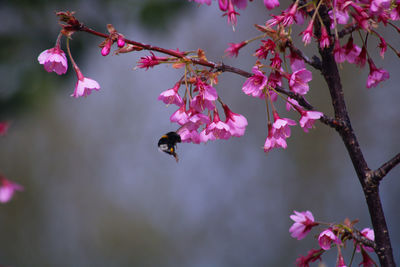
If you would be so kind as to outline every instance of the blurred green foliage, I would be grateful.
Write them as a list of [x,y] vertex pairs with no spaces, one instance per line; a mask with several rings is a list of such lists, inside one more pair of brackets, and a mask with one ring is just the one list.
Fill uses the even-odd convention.
[[168,28],[167,25],[169,21],[175,17],[189,5],[188,3],[180,0],[170,1],[166,1],[161,0],[157,1],[145,1],[139,11],[139,17],[141,24],[150,30],[164,31]]

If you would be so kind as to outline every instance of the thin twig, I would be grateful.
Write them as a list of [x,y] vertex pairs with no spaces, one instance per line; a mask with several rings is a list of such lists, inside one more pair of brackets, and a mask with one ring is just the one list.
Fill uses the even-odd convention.
[[377,169],[373,171],[372,172],[372,179],[373,179],[378,182],[382,180],[387,174],[387,173],[397,165],[400,163],[400,153],[399,153],[396,155]]
[[376,243],[374,241],[367,238],[360,233],[360,231],[356,230],[351,233],[350,233],[355,241],[364,245],[370,247],[374,249],[376,248]]
[[290,50],[299,56],[309,65],[313,67],[318,70],[322,70],[322,67],[320,59],[316,56],[312,56],[313,60],[309,59],[303,52],[294,46],[292,42],[288,41],[286,45],[288,46]]
[[358,24],[354,24],[350,26],[349,26],[342,30],[338,33],[339,38],[341,38],[348,34],[352,33],[354,31],[359,27]]
[[[145,44],[131,40],[125,38],[125,42],[133,45],[141,47],[147,50],[154,51],[191,61],[194,64],[200,65],[214,69],[218,71],[225,72],[229,72],[237,74],[246,78],[250,78],[253,74],[242,69],[227,65],[223,63],[217,64],[213,62],[200,59],[194,59],[186,58],[183,54],[176,51]],[[313,106],[306,101],[304,97],[291,91],[285,89],[281,87],[277,86],[276,90],[286,95],[287,96],[297,100],[299,104],[308,110],[315,110]],[[338,120],[325,115],[320,118],[321,122],[333,128],[343,127],[343,123]],[[305,60],[305,62],[313,66],[314,68],[319,69],[321,68],[320,62],[314,61],[309,60],[300,50],[296,48],[290,43],[288,46],[291,49]],[[107,38],[109,35],[102,33],[98,32],[87,27],[80,23],[80,30],[100,37]]]

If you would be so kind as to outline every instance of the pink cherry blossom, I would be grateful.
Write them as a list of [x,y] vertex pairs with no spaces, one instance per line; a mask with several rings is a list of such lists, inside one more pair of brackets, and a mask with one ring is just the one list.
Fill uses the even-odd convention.
[[280,4],[278,0],[264,0],[264,4],[266,7],[266,8],[270,10],[276,8],[274,7],[279,7]]
[[382,58],[383,60],[384,56],[384,55],[387,50],[387,44],[384,38],[380,36],[379,35],[380,41],[380,42],[378,46],[380,49],[380,55]]
[[192,99],[189,106],[199,112],[201,112],[205,110],[206,109],[213,110],[215,107],[214,101],[218,99],[218,95],[216,89],[210,85],[203,82],[199,79],[197,79],[196,86],[194,90],[194,92],[198,92],[198,95],[197,95]]
[[282,23],[285,27],[290,25],[294,23],[297,11],[298,3],[298,1],[295,2],[295,3],[290,6],[287,10],[283,12],[283,14],[284,12],[283,17],[284,15]]
[[60,48],[57,44],[54,48],[48,49],[44,51],[38,56],[38,60],[40,64],[44,65],[45,70],[48,72],[55,72],[59,75],[64,74],[67,72],[68,66],[67,59],[65,54]]
[[0,136],[2,136],[6,135],[9,127],[10,123],[6,121],[2,121],[4,122],[0,122]]
[[224,122],[221,121],[217,110],[215,108],[214,113],[214,117],[213,122],[206,127],[206,131],[205,132],[207,136],[210,133],[212,133],[215,138],[218,139],[223,139],[227,140],[228,139],[231,137],[230,128],[228,124]]
[[178,129],[177,132],[181,138],[181,142],[186,143],[191,142],[191,134],[189,129],[185,127],[182,127]]
[[377,15],[381,14],[383,12],[387,9],[389,9],[391,4],[391,0],[372,0],[370,6],[370,10],[372,14]]
[[[242,9],[246,8],[247,4],[247,0],[218,0],[219,7],[221,11],[225,12],[223,16],[227,16],[228,20],[228,23],[231,23],[234,30],[234,27],[237,23],[237,18],[236,16],[240,14],[235,10],[235,6],[240,9]],[[210,4],[212,0],[194,0],[201,3],[205,3]]]
[[67,41],[67,51],[73,67],[76,73],[78,79],[76,83],[74,92],[71,96],[75,98],[82,97],[80,96],[85,96],[85,97],[91,94],[92,90],[96,90],[96,91],[100,90],[100,86],[97,81],[91,79],[84,76],[75,62],[71,54],[69,47],[69,43]]
[[300,257],[296,259],[296,265],[299,267],[309,267],[310,262],[314,262],[318,260],[322,261],[321,260],[321,256],[324,252],[324,250],[322,249],[317,249],[319,250],[313,249],[311,249],[307,254],[306,256],[300,256]]
[[343,63],[346,59],[345,49],[342,47],[341,46],[339,40],[337,40],[335,41],[334,52],[334,57],[336,62],[339,63]]
[[207,129],[208,128],[203,129],[199,134],[199,141],[202,143],[206,143],[208,141],[213,141],[217,139],[214,135],[213,132],[209,132],[208,134],[206,133]]
[[205,143],[209,140],[215,140],[215,138],[211,133],[208,135],[205,134],[205,129],[203,129],[199,134],[198,129],[199,128],[195,126],[189,122],[181,127],[177,132],[181,137],[181,141],[185,143],[191,142],[195,144]]
[[186,109],[185,105],[183,105],[169,117],[171,122],[175,122],[179,124],[179,125],[183,125],[188,122],[189,115],[188,114],[186,111]]
[[224,104],[223,106],[225,114],[226,119],[225,122],[229,127],[230,134],[233,136],[239,137],[244,135],[246,127],[248,124],[247,120],[243,115],[232,112],[228,107],[228,106]]
[[168,105],[173,104],[180,106],[184,105],[184,103],[181,97],[178,93],[178,92],[180,85],[180,81],[177,83],[176,83],[174,87],[163,92],[159,95],[158,100],[164,101],[163,102]]
[[257,66],[252,67],[252,71],[254,75],[247,79],[243,85],[242,89],[244,93],[248,95],[252,95],[254,97],[264,98],[264,95],[263,90],[267,84],[268,80],[266,76],[259,70]]
[[347,267],[347,265],[346,265],[342,254],[341,251],[338,255],[337,260],[336,267]]
[[393,21],[400,20],[400,1],[398,0],[397,0],[394,8],[391,10],[390,15],[390,19],[395,20]]
[[360,67],[364,67],[367,60],[367,50],[365,46],[363,46],[361,51],[360,53],[355,60],[355,63]]
[[274,122],[272,126],[274,130],[274,134],[276,137],[280,137],[285,139],[289,137],[291,133],[290,126],[296,125],[296,122],[290,119],[286,118],[280,118],[277,112],[274,112]]
[[233,27],[237,25],[237,15],[239,15],[238,11],[237,13],[236,11],[233,4],[231,0],[229,0],[228,3],[228,5],[226,13],[223,15],[228,17],[228,23],[231,23]]
[[262,44],[259,49],[257,49],[254,55],[258,57],[260,59],[266,59],[268,56],[269,52],[274,53],[275,53],[275,49],[276,45],[271,39],[266,40],[268,41],[262,40],[261,39]]
[[311,20],[306,29],[302,32],[301,33],[303,36],[302,41],[303,39],[304,44],[307,45],[310,43],[313,36],[313,26],[314,22],[315,21]]
[[[375,238],[374,231],[372,229],[368,228],[363,228],[365,229],[361,230],[361,234],[368,239],[372,240],[373,242]],[[374,250],[369,250],[372,251]]]
[[266,26],[268,27],[272,27],[277,25],[281,23],[282,23],[285,18],[285,16],[283,15],[275,16],[277,15],[272,15],[273,18],[268,20],[267,19]]
[[315,122],[315,120],[320,119],[323,115],[323,113],[318,111],[302,111],[301,113],[301,117],[299,123],[305,132],[308,132],[308,129],[311,129],[313,126]]
[[357,57],[360,53],[361,52],[361,48],[354,44],[353,39],[353,37],[351,36],[348,41],[346,45],[344,47],[345,51],[345,55],[346,59],[349,63],[355,63]]
[[10,201],[16,191],[23,191],[24,189],[22,186],[7,179],[3,176],[0,176],[0,203],[5,203]]
[[216,107],[215,106],[214,102],[204,98],[201,94],[197,95],[190,101],[190,107],[194,109],[198,112],[201,112],[205,110],[205,109],[212,110]]
[[359,265],[359,266],[362,265],[364,267],[372,267],[377,266],[376,264],[368,254],[365,250],[363,250],[361,251],[362,257],[362,261]]
[[308,82],[312,80],[312,74],[309,70],[305,69],[301,69],[294,72],[290,75],[289,82],[289,86],[292,91],[301,95],[305,95],[308,92],[309,88]]
[[289,111],[293,109],[294,110],[303,110],[299,104],[298,101],[289,97],[288,96],[286,103],[286,110]]
[[219,7],[221,11],[226,11],[228,7],[228,1],[230,0],[218,0]]
[[[329,11],[329,15],[332,21],[331,26],[332,24],[332,29],[334,26],[334,22],[333,24],[334,18],[334,16],[336,16],[336,20],[338,24],[347,24],[347,22],[350,16],[349,15],[347,11],[341,10],[335,8]],[[335,15],[334,13],[335,11]]]
[[290,227],[289,232],[290,232],[292,237],[296,238],[299,240],[303,239],[313,227],[318,225],[319,224],[314,221],[314,217],[310,211],[300,212],[294,211],[295,214],[291,215],[290,217],[294,222],[294,224]]
[[199,133],[196,131],[192,131],[191,134],[191,142],[195,144],[206,143],[209,139],[210,141],[211,137],[208,138],[203,135],[204,129],[203,131]]
[[370,68],[370,72],[368,76],[367,83],[367,88],[375,87],[381,82],[385,80],[389,79],[390,75],[389,75],[388,71],[387,71],[383,69],[378,69],[370,58],[368,61]]
[[240,9],[245,9],[247,5],[247,1],[249,0],[231,0],[234,6],[238,7]]
[[351,13],[353,19],[355,20],[359,27],[367,31],[370,31],[371,25],[369,22],[369,21],[371,17],[366,11],[366,9],[359,4],[361,3],[350,1],[348,1],[348,6],[351,6],[356,11],[355,13]]
[[277,99],[277,93],[270,88],[276,88],[276,86],[282,86],[282,76],[279,71],[271,71],[269,77],[268,75],[268,80],[267,84],[269,92],[268,93],[271,100],[275,102]]
[[295,52],[291,51],[291,53],[286,57],[288,57],[290,61],[290,65],[292,70],[292,72],[298,71],[298,70],[306,68],[306,66],[304,60],[298,55]]
[[263,148],[265,153],[267,153],[274,148],[278,148],[280,147],[285,149],[287,146],[286,139],[275,135],[275,129],[271,126],[273,125],[269,123],[268,126],[268,135],[265,141],[264,146]]
[[352,14],[352,16],[359,26],[366,31],[370,31],[370,28],[371,26],[369,22],[370,17],[366,12],[362,12],[364,13],[358,14],[356,13]]
[[270,65],[272,67],[270,68],[279,69],[281,68],[282,59],[280,58],[280,54],[276,52],[274,57],[270,59],[271,63]]
[[74,92],[71,96],[72,96],[76,98],[83,96],[85,96],[85,97],[91,94],[91,91],[94,90],[99,91],[100,87],[100,86],[97,81],[94,80],[89,78],[83,77],[83,79],[78,79],[77,83],[76,84]]
[[328,34],[327,30],[325,26],[322,26],[321,31],[321,36],[319,41],[321,49],[322,48],[326,48],[330,46],[330,38]]
[[226,54],[231,57],[237,57],[240,49],[246,45],[248,43],[244,41],[240,42],[242,43],[229,43],[229,47],[225,50],[225,54]]
[[297,25],[303,25],[306,17],[306,13],[304,9],[301,9],[297,11],[295,15],[294,19]]
[[187,143],[191,142],[197,144],[198,144],[201,142],[200,135],[197,131],[198,130],[190,130],[184,126],[177,131],[177,132],[181,137],[181,141],[185,143]]
[[184,127],[185,127],[190,131],[196,130],[202,125],[208,124],[210,123],[210,119],[208,116],[201,113],[196,113],[190,116],[189,117],[187,123],[185,123]]
[[331,243],[334,242],[338,244],[340,244],[340,240],[339,239],[333,232],[330,228],[326,229],[327,230],[322,231],[318,237],[318,241],[321,248],[325,250],[329,250],[331,247]]
[[287,147],[286,138],[290,137],[291,132],[290,127],[291,126],[296,124],[296,122],[290,119],[286,118],[280,118],[278,114],[274,111],[274,122],[271,126],[270,122],[268,125],[268,135],[265,142],[264,147],[264,152],[269,152],[271,149],[281,147],[285,149]]
[[71,96],[75,98],[77,98],[83,96],[87,97],[86,96],[90,95],[92,90],[94,90],[99,91],[100,87],[100,86],[97,81],[94,80],[83,76],[83,75],[80,70],[75,63],[74,65],[73,63],[78,79],[78,80],[76,84],[74,92]]

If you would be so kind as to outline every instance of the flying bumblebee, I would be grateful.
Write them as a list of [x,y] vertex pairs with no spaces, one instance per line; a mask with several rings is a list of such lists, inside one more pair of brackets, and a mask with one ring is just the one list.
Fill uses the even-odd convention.
[[180,135],[175,132],[168,132],[168,133],[164,135],[160,138],[158,142],[158,146],[159,150],[171,155],[175,158],[176,162],[178,162],[178,156],[176,153],[176,145],[181,142],[181,138]]

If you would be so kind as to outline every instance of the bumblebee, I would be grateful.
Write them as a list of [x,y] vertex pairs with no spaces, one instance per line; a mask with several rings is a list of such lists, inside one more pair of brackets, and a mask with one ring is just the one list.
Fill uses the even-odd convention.
[[164,135],[160,138],[158,142],[158,146],[159,150],[164,152],[168,154],[173,156],[178,163],[178,156],[176,153],[176,144],[181,142],[181,139],[180,135],[175,132],[168,132],[168,133]]

